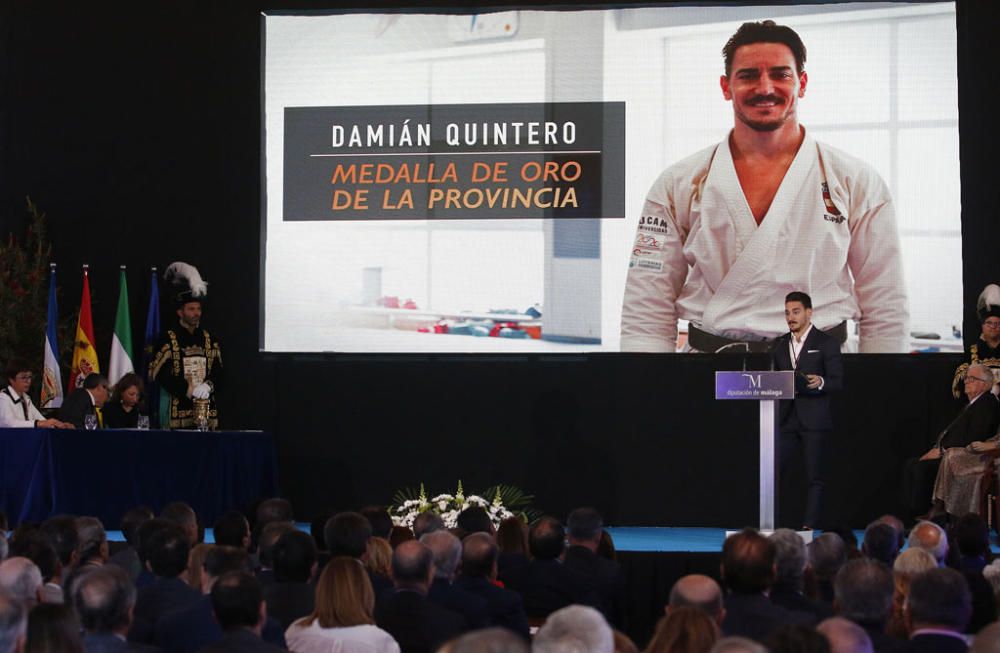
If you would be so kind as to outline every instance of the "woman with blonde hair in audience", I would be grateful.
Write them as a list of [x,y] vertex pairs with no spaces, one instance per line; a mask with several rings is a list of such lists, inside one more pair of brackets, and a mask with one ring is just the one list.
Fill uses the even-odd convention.
[[205,543],[199,543],[190,550],[186,575],[187,584],[199,592],[202,592],[202,585],[203,567],[205,559],[209,551],[211,551],[214,545]]
[[367,560],[366,565],[369,570],[378,575],[388,579],[392,579],[391,569],[391,565],[393,550],[388,540],[381,537],[373,536],[368,540],[367,547]]
[[315,608],[312,614],[296,621],[288,628],[285,634],[288,649],[300,653],[329,653],[334,650],[340,653],[400,653],[400,647],[390,634],[374,625],[374,592],[366,569],[359,560],[347,557],[336,557],[328,562],[321,575],[316,588]]
[[897,558],[893,566],[893,574],[895,589],[893,599],[892,612],[886,627],[887,634],[905,641],[909,637],[903,613],[903,607],[909,592],[910,583],[915,576],[938,566],[934,556],[922,549],[916,548],[909,548],[901,553]]
[[713,619],[700,609],[688,606],[674,607],[667,616],[661,618],[645,653],[708,653],[720,636],[719,628]]

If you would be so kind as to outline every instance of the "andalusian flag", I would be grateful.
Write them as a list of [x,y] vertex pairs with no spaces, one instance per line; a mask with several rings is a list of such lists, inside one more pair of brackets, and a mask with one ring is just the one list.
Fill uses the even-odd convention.
[[91,312],[91,302],[89,286],[88,271],[89,266],[85,264],[83,268],[83,285],[80,310],[77,327],[72,362],[71,372],[67,394],[71,393],[75,390],[82,387],[84,379],[90,374],[100,372],[95,348]]
[[123,265],[120,272],[120,290],[113,337],[111,348],[108,379],[110,384],[114,385],[126,374],[134,372],[132,357],[132,337],[129,310],[125,266]]
[[45,408],[55,408],[61,406],[63,399],[62,385],[58,354],[57,333],[58,315],[56,293],[56,263],[50,263],[50,283],[47,318],[46,335],[44,350],[43,377],[42,382],[40,407]]

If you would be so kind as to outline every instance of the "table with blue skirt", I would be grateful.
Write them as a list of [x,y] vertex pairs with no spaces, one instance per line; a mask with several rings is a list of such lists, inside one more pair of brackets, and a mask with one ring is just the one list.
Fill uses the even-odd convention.
[[0,509],[6,513],[11,527],[23,522],[39,522],[54,514],[88,515],[98,517],[109,531],[118,528],[122,515],[132,507],[145,504],[157,512],[172,501],[183,501],[193,506],[202,524],[210,526],[217,517],[233,509],[245,509],[257,499],[278,495],[277,464],[272,435],[257,431],[196,432],[192,431],[124,430],[0,429]]

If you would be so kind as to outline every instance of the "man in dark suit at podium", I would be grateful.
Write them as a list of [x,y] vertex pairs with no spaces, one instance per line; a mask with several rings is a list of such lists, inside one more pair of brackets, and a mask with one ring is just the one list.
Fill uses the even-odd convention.
[[829,394],[842,387],[843,371],[839,341],[812,325],[812,300],[805,292],[788,293],[785,300],[785,319],[790,331],[777,339],[772,353],[775,369],[795,371],[795,399],[780,402],[780,429],[779,454],[781,475],[785,476],[789,465],[800,447],[804,449],[805,467],[808,489],[805,528],[823,527],[824,493],[828,476],[828,457],[826,452],[832,431]]

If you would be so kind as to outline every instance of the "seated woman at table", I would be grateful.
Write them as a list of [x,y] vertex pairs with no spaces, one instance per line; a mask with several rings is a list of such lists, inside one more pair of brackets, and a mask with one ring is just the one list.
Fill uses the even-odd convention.
[[986,469],[994,466],[1000,447],[1000,432],[996,436],[982,441],[974,441],[964,448],[954,447],[945,450],[941,462],[935,482],[932,513],[944,511],[952,515],[959,516],[972,512],[978,512],[981,492],[981,481]]
[[74,428],[73,425],[56,419],[46,419],[33,404],[28,392],[34,378],[30,368],[26,361],[14,358],[7,361],[5,372],[7,383],[0,391],[0,428]]
[[102,409],[103,420],[105,428],[137,428],[139,415],[141,411],[140,403],[144,388],[143,380],[136,373],[127,373],[116,384],[110,399]]

